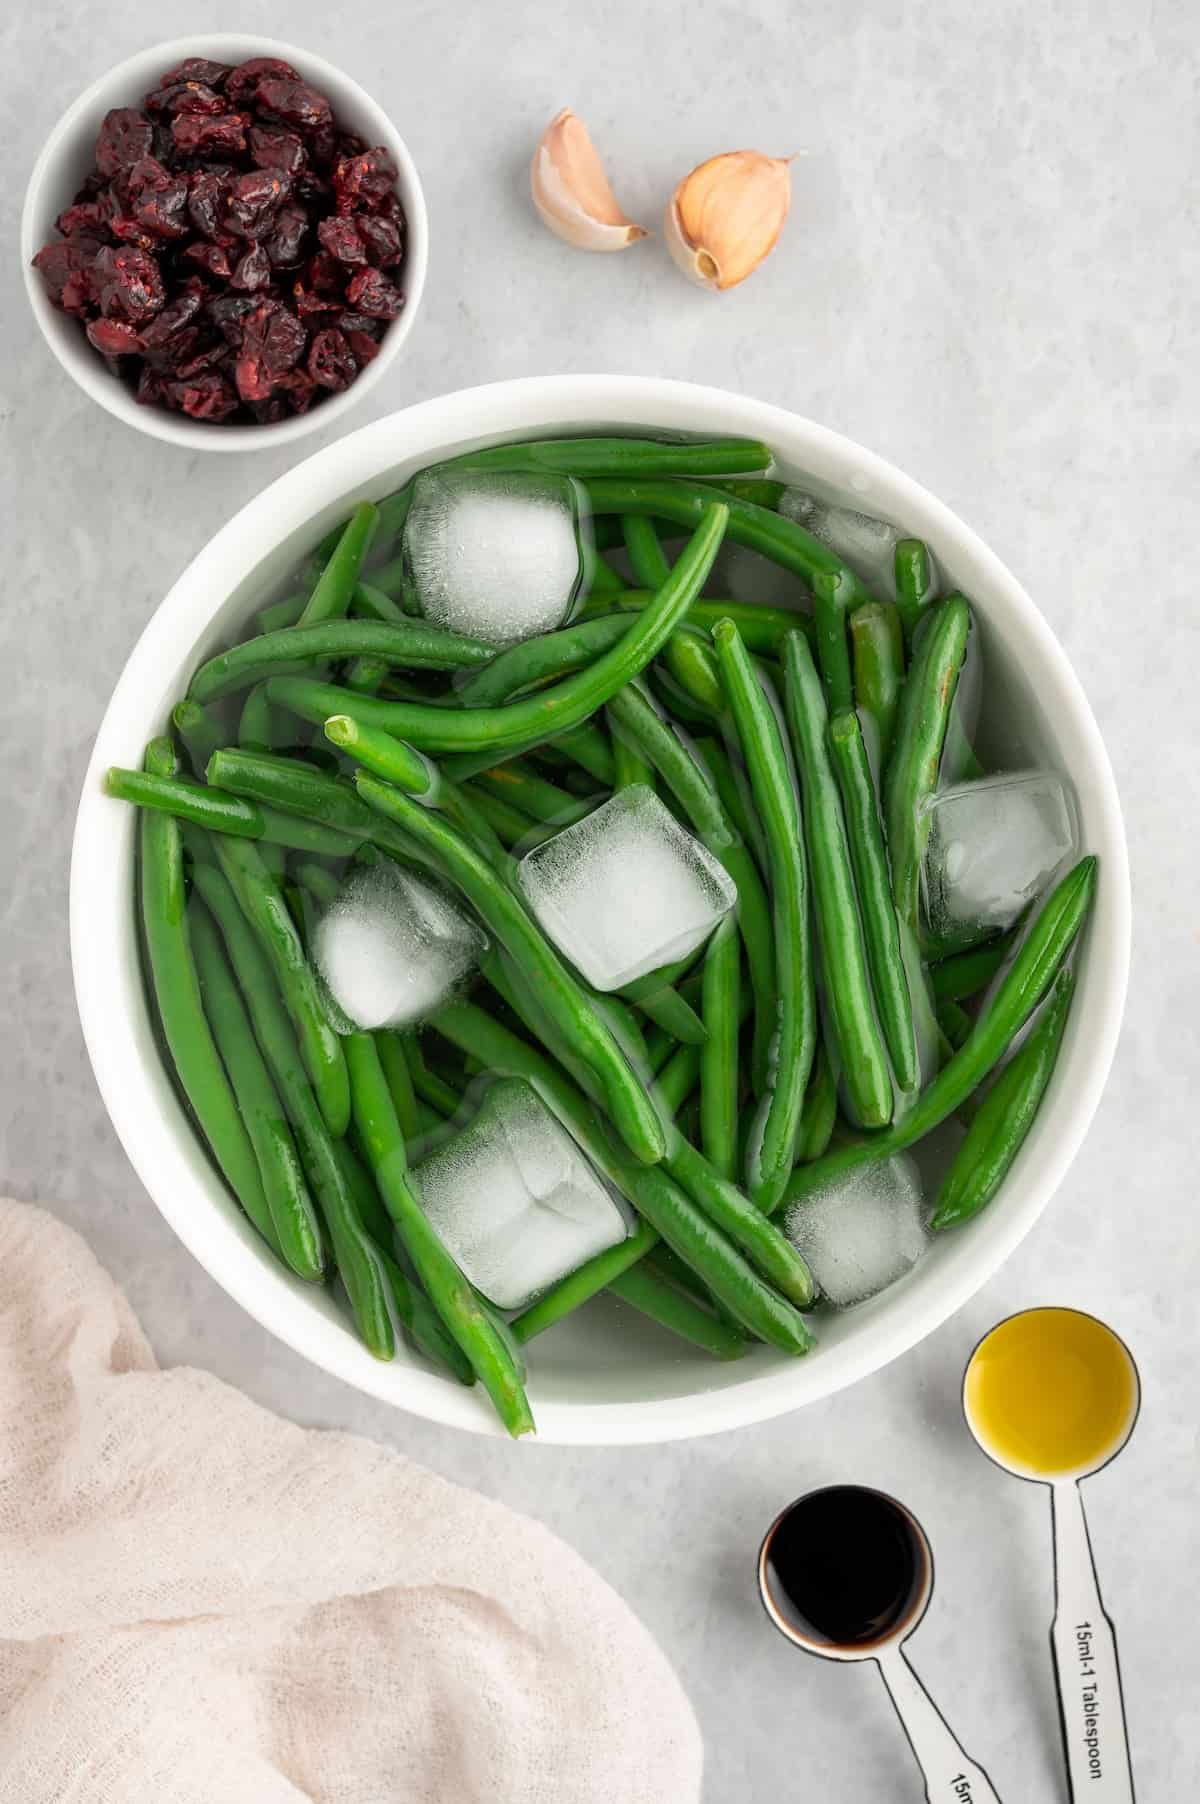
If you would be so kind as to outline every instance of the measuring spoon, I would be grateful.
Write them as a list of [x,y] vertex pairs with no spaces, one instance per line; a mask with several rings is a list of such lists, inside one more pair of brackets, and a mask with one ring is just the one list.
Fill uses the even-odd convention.
[[863,1487],[843,1485],[813,1491],[785,1508],[768,1530],[759,1553],[758,1576],[762,1602],[772,1622],[791,1643],[809,1654],[842,1662],[875,1660],[924,1777],[929,1804],[1000,1804],[986,1773],[966,1755],[908,1661],[902,1645],[922,1620],[933,1591],[933,1560],[928,1538],[912,1513],[889,1495]]
[[977,1346],[966,1367],[962,1401],[968,1426],[984,1453],[1008,1473],[1051,1487],[1056,1605],[1051,1637],[1072,1800],[1098,1804],[1133,1804],[1134,1791],[1114,1627],[1101,1599],[1079,1483],[1113,1460],[1129,1439],[1140,1405],[1140,1381],[1131,1353],[1112,1328],[1083,1312],[1058,1307],[1025,1311],[998,1324]]

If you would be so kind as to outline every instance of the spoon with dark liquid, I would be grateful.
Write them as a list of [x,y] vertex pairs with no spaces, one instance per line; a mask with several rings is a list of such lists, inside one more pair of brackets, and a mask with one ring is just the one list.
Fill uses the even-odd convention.
[[843,1661],[875,1660],[924,1776],[930,1804],[999,1804],[999,1798],[982,1768],[968,1758],[907,1660],[902,1644],[922,1620],[933,1590],[933,1563],[929,1543],[915,1516],[893,1498],[862,1486],[834,1486],[812,1492],[787,1507],[767,1532],[759,1556],[759,1583],[763,1604],[773,1623],[797,1648],[820,1657]]

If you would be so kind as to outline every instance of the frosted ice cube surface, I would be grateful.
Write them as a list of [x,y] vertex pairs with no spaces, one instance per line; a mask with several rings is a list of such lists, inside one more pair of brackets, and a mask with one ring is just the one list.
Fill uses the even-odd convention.
[[424,1019],[452,994],[476,962],[486,940],[475,923],[449,896],[388,861],[351,872],[334,902],[319,921],[313,937],[313,958],[337,1008],[353,1027],[368,1030],[409,1025]]
[[837,555],[882,599],[895,599],[894,569],[895,547],[900,535],[894,526],[873,516],[822,500],[797,488],[787,488],[781,499],[778,512],[802,526]]
[[518,867],[518,881],[531,909],[550,938],[596,989],[612,991],[698,948],[736,902],[736,887],[716,858],[678,823],[649,785],[631,785],[577,823],[532,850]]
[[592,1257],[621,1242],[630,1230],[624,1206],[599,1176],[569,1134],[527,1083],[507,1078],[490,1086],[477,1116],[465,1130],[436,1151],[415,1170],[414,1179],[420,1202],[437,1233],[471,1282],[497,1307],[514,1311]]
[[1001,774],[939,790],[924,804],[923,815],[928,834],[922,865],[923,902],[928,929],[940,941],[965,944],[1012,925],[1025,907],[1045,890],[1076,847],[1075,810],[1071,791],[1055,773],[1040,771]]
[[805,1259],[822,1294],[834,1307],[845,1308],[866,1300],[898,1280],[918,1261],[927,1246],[923,1220],[923,1187],[917,1166],[903,1153],[881,1163],[848,1173],[793,1204],[784,1219],[784,1231]]
[[503,647],[561,626],[570,613],[581,580],[580,527],[577,486],[570,477],[553,474],[434,469],[418,475],[404,529],[403,550],[406,573],[419,612],[431,622]]

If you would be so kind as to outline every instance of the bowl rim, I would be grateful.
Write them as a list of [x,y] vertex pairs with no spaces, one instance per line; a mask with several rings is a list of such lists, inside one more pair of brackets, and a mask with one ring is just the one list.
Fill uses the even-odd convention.
[[290,1281],[254,1249],[252,1232],[222,1215],[215,1199],[222,1190],[178,1104],[170,1122],[139,1051],[133,1017],[122,1001],[116,945],[121,919],[129,920],[128,859],[113,856],[116,804],[100,790],[101,771],[149,736],[146,701],[232,593],[262,559],[264,517],[276,544],[407,460],[429,460],[465,442],[631,425],[758,437],[788,444],[787,461],[799,459],[798,441],[824,465],[843,465],[852,489],[881,485],[890,511],[937,545],[952,544],[958,564],[1003,599],[1083,746],[1098,817],[1105,904],[1092,915],[1089,955],[1100,967],[1089,997],[1090,1035],[1079,1056],[1086,1061],[1075,1090],[1053,1098],[1055,1134],[1030,1171],[1030,1142],[1018,1157],[1024,1185],[999,1199],[924,1286],[890,1308],[888,1292],[861,1332],[809,1359],[752,1369],[728,1387],[652,1399],[576,1403],[534,1398],[541,1442],[551,1444],[646,1444],[752,1425],[833,1394],[902,1355],[949,1318],[996,1272],[1036,1221],[1068,1169],[1099,1102],[1116,1047],[1130,966],[1130,888],[1124,825],[1110,761],[1081,685],[1051,629],[1007,568],[949,508],[899,469],[840,434],[780,407],[710,387],[656,378],[594,375],[533,377],[462,390],[414,405],[321,449],[246,504],[198,553],[150,617],[122,672],[102,720],[84,781],[72,846],[70,913],[72,965],[82,1029],[103,1100],[132,1164],[162,1215],[222,1288],[286,1344],[357,1388],[443,1425],[501,1437],[504,1432],[472,1393],[417,1365],[380,1365],[331,1320],[302,1321]]
[[[26,188],[20,223],[20,255],[26,292],[41,335],[62,368],[91,399],[120,421],[157,440],[192,449],[238,453],[283,446],[338,422],[374,389],[402,351],[417,321],[428,269],[429,225],[423,187],[412,155],[384,108],[346,71],[302,47],[274,38],[243,33],[203,33],[172,39],[136,52],[91,83],[64,111],[50,131],[34,163]],[[271,425],[226,426],[175,415],[164,409],[143,406],[103,368],[102,361],[79,330],[76,343],[59,329],[65,318],[51,303],[31,260],[43,242],[44,190],[55,177],[67,138],[90,116],[119,103],[117,91],[127,87],[138,102],[154,72],[191,56],[243,61],[252,56],[275,56],[294,64],[314,85],[341,91],[373,121],[372,131],[394,156],[405,210],[408,242],[404,269],[405,307],[381,337],[379,353],[347,389],[332,395],[308,412]]]

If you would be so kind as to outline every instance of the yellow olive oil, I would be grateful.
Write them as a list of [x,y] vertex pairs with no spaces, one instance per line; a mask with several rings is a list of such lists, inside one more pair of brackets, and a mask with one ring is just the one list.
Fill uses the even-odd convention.
[[1138,1380],[1132,1359],[1120,1339],[1102,1323],[1084,1313],[1063,1307],[1030,1309],[999,1324],[977,1347],[966,1372],[964,1400],[971,1426],[983,1447],[1004,1465],[1047,1480],[1093,1471],[1117,1450],[1127,1436],[1138,1402]]

